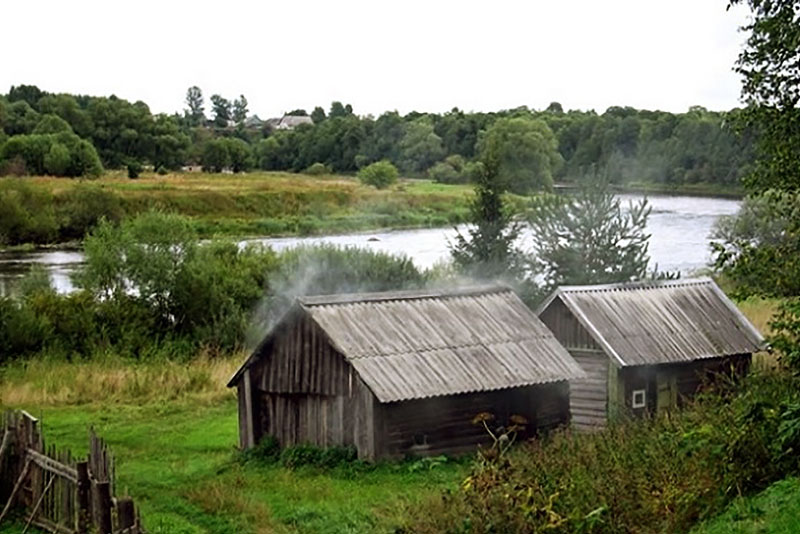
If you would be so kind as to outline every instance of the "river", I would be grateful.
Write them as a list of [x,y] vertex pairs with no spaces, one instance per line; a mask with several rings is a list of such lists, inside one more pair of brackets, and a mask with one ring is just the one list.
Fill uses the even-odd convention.
[[[659,270],[678,271],[686,275],[706,266],[710,260],[709,235],[714,223],[720,216],[736,214],[740,204],[739,200],[705,197],[655,195],[648,197],[652,210],[648,223],[648,231],[651,235],[650,245],[651,267],[657,266]],[[390,253],[408,255],[419,268],[428,268],[441,261],[446,261],[449,255],[448,242],[452,240],[456,232],[454,228],[434,228],[308,237],[266,238],[249,239],[242,243],[257,242],[267,244],[278,250],[302,244],[330,243],[335,245],[365,247]],[[70,277],[82,264],[83,256],[80,251],[51,249],[31,252],[0,252],[0,295],[10,292],[19,279],[35,264],[40,264],[48,271],[54,286],[60,292],[69,292],[75,289]],[[624,203],[641,200],[641,195],[626,194],[620,196]],[[524,248],[531,240],[524,234],[521,241]]]

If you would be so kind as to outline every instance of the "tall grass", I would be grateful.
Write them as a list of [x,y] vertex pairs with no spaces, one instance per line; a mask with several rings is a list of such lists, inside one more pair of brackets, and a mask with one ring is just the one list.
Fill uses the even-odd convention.
[[167,359],[136,361],[115,357],[74,362],[53,358],[37,358],[9,364],[0,368],[0,406],[50,406],[75,405],[99,402],[108,403],[140,403],[161,402],[183,399],[212,403],[235,397],[235,392],[225,387],[228,380],[244,360],[244,354],[234,354],[223,357],[209,357],[202,354],[188,362],[177,362]]

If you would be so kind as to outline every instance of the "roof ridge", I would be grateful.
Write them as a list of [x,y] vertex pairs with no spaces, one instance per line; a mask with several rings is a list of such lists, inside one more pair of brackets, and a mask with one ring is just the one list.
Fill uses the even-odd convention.
[[702,277],[666,280],[650,280],[604,284],[574,285],[559,286],[554,293],[595,292],[614,290],[653,289],[667,287],[682,287],[702,285],[713,283],[713,279],[707,276]]
[[433,298],[451,298],[513,291],[511,287],[504,284],[491,284],[489,285],[467,286],[449,289],[429,289],[399,290],[379,292],[300,296],[296,297],[296,301],[303,306],[308,307],[330,305],[336,305],[386,301],[419,300]]
[[485,342],[467,343],[456,345],[449,345],[445,347],[427,348],[419,349],[411,351],[397,351],[359,356],[344,356],[348,360],[358,360],[370,358],[374,358],[391,357],[404,354],[421,354],[444,350],[452,350],[477,347],[491,347],[506,344],[516,344],[527,341],[548,340],[554,335],[549,332],[538,335],[533,335],[512,340]]

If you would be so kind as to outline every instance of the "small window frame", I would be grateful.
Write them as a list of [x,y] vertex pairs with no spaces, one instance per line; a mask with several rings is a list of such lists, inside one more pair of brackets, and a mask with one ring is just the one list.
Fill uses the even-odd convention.
[[638,389],[632,391],[631,404],[633,409],[641,409],[646,407],[646,389]]

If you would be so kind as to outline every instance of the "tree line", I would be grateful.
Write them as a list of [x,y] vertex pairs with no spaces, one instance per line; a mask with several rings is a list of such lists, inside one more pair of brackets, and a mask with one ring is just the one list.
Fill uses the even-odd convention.
[[313,122],[290,129],[276,129],[274,124],[249,114],[247,98],[242,95],[232,101],[220,95],[211,95],[209,117],[201,88],[191,86],[186,93],[186,108],[182,114],[153,114],[143,101],[132,103],[120,98],[48,93],[32,85],[19,85],[0,97],[0,162],[6,174],[47,174],[59,176],[99,175],[104,168],[129,168],[135,176],[144,164],[169,172],[187,165],[201,165],[210,172],[261,170],[303,172],[316,164],[334,173],[353,173],[374,162],[388,160],[406,176],[425,177],[448,183],[471,181],[471,166],[479,155],[486,136],[493,132],[510,146],[505,158],[527,173],[509,189],[518,192],[549,187],[553,181],[580,181],[588,176],[600,176],[613,183],[646,182],[673,185],[703,183],[730,186],[737,184],[753,163],[754,136],[746,130],[736,132],[732,126],[742,111],[716,112],[694,106],[685,113],[639,110],[629,107],[611,107],[603,112],[566,110],[556,101],[542,111],[523,107],[495,112],[467,112],[454,108],[446,113],[386,112],[377,117],[356,115],[351,105],[333,101],[327,111],[318,105],[310,114],[299,108],[286,115],[309,116]]

